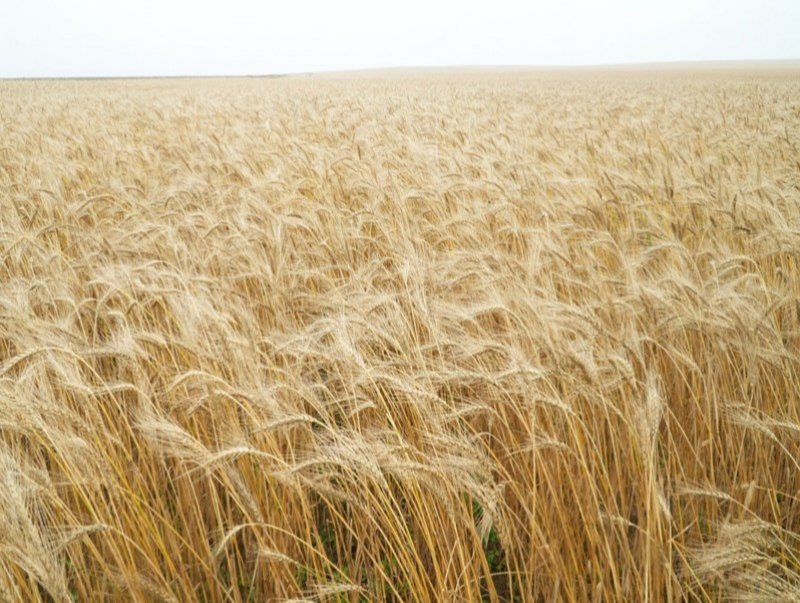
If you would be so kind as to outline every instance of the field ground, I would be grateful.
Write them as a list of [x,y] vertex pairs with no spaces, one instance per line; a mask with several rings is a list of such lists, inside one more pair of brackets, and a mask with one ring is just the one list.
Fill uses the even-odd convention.
[[800,65],[788,63],[635,69],[406,71],[271,78],[0,82],[0,601],[271,601],[485,601],[784,600],[800,596]]

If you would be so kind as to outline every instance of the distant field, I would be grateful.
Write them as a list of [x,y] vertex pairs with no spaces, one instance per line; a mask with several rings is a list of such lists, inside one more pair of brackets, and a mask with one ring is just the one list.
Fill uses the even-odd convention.
[[0,82],[0,601],[547,601],[788,600],[800,595],[800,68],[787,65],[585,70],[404,71],[274,78]]

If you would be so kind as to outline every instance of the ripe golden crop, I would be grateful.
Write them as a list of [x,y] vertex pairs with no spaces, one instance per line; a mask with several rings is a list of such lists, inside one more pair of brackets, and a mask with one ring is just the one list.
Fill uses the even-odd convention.
[[476,601],[784,599],[800,597],[800,78],[793,72],[730,71],[405,73],[271,79],[0,82],[0,600],[333,601]]

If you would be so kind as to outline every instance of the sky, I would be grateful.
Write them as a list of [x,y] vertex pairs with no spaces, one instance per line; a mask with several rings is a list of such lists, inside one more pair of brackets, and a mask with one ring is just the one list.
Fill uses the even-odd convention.
[[490,0],[478,3],[467,0],[328,1],[182,0],[91,1],[87,0],[0,0],[0,77],[68,77],[274,74],[410,66],[494,65],[576,65],[713,60],[800,59],[800,0],[528,0]]

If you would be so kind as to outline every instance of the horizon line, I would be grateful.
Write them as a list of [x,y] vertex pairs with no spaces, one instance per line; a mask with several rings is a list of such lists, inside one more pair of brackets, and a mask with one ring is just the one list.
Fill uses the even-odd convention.
[[701,59],[670,61],[640,61],[601,63],[569,64],[471,64],[429,65],[403,65],[376,67],[365,67],[265,73],[231,73],[146,75],[81,75],[49,76],[0,76],[0,81],[63,80],[130,80],[153,79],[190,79],[259,78],[272,79],[306,76],[389,72],[398,71],[445,71],[449,70],[466,71],[496,70],[543,71],[576,71],[640,69],[645,70],[677,70],[681,68],[693,68],[698,69],[720,67],[734,70],[752,68],[756,67],[765,71],[785,69],[800,71],[800,58],[776,58],[772,59]]

